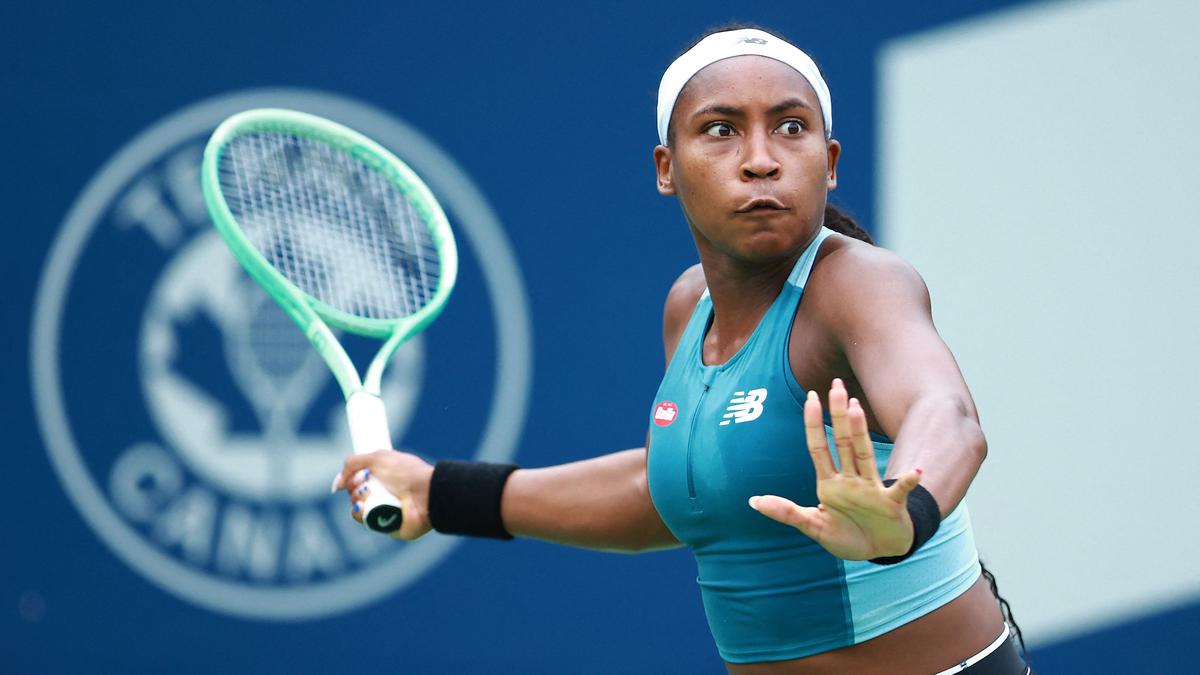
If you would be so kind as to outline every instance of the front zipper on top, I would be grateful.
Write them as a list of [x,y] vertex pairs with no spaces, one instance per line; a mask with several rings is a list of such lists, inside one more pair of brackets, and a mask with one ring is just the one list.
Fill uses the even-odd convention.
[[711,383],[716,374],[716,368],[704,370],[702,377],[702,384],[703,388],[694,406],[686,448],[686,479],[690,506],[692,510],[697,512],[702,510],[697,496],[693,472],[693,448],[697,423],[701,413],[703,401],[710,389]]

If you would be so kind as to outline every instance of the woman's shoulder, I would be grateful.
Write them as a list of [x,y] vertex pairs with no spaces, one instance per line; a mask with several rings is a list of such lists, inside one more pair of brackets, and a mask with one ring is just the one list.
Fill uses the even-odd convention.
[[914,267],[900,256],[889,249],[857,239],[853,237],[835,232],[825,243],[818,252],[813,273],[815,279],[820,274],[869,274],[873,276],[886,275],[917,275]]
[[696,263],[683,271],[677,278],[669,290],[666,301],[666,311],[670,312],[674,309],[686,309],[689,314],[707,287],[706,279],[701,264]]
[[839,317],[858,311],[873,311],[912,305],[929,307],[929,294],[923,279],[910,263],[890,250],[843,235],[831,236],[819,252],[805,290],[808,301],[817,309]]
[[701,265],[697,263],[687,269],[676,279],[667,295],[664,309],[663,326],[663,338],[668,362],[684,331],[697,303],[707,288],[706,280]]

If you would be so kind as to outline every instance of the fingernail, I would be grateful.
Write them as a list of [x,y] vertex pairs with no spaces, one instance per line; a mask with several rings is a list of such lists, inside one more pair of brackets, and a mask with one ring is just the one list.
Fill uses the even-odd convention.
[[841,378],[834,378],[833,383],[834,386],[838,386],[839,387],[843,386],[843,382]]
[[748,502],[751,508],[757,510],[756,503],[760,496],[753,496],[749,498]]
[[814,401],[818,400],[818,396],[816,392],[814,390],[810,390],[807,396],[808,400],[812,400]]
[[918,475],[918,476],[923,475],[923,469],[919,468],[916,468],[915,470]]
[[358,513],[360,510],[360,504],[356,502],[355,502],[353,506],[353,509],[354,513]]
[[334,478],[330,488],[330,494],[335,493],[340,486],[342,476],[340,472],[334,476]]
[[370,473],[369,469],[364,469],[364,473],[363,476],[364,480],[370,477]]

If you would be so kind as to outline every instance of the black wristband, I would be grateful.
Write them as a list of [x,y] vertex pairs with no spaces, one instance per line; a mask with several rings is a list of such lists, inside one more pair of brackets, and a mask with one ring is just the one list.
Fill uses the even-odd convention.
[[429,516],[432,527],[442,533],[510,540],[514,537],[503,526],[501,515],[501,497],[504,486],[510,474],[517,469],[517,465],[466,461],[444,460],[436,464],[431,480],[429,495]]
[[[941,521],[940,510],[932,494],[921,485],[917,485],[907,496],[907,509],[913,524],[914,536],[911,547],[905,554],[898,556],[883,557],[871,559],[872,563],[883,565],[895,564],[907,559],[936,533]],[[896,483],[895,479],[887,479],[882,482],[885,487]]]

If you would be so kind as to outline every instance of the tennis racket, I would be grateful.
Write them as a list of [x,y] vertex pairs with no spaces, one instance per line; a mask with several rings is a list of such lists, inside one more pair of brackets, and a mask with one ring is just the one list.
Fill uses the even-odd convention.
[[[201,176],[206,207],[216,227],[238,261],[299,326],[329,367],[344,394],[353,450],[359,454],[392,447],[380,390],[383,371],[398,347],[428,326],[444,307],[457,277],[457,249],[444,211],[418,176],[388,150],[353,130],[317,116],[283,109],[256,109],[233,115],[216,129],[205,148]],[[373,531],[392,532],[400,528],[403,516],[399,500],[371,477],[369,494],[362,504],[363,523]],[[362,378],[331,329],[384,340]]]

